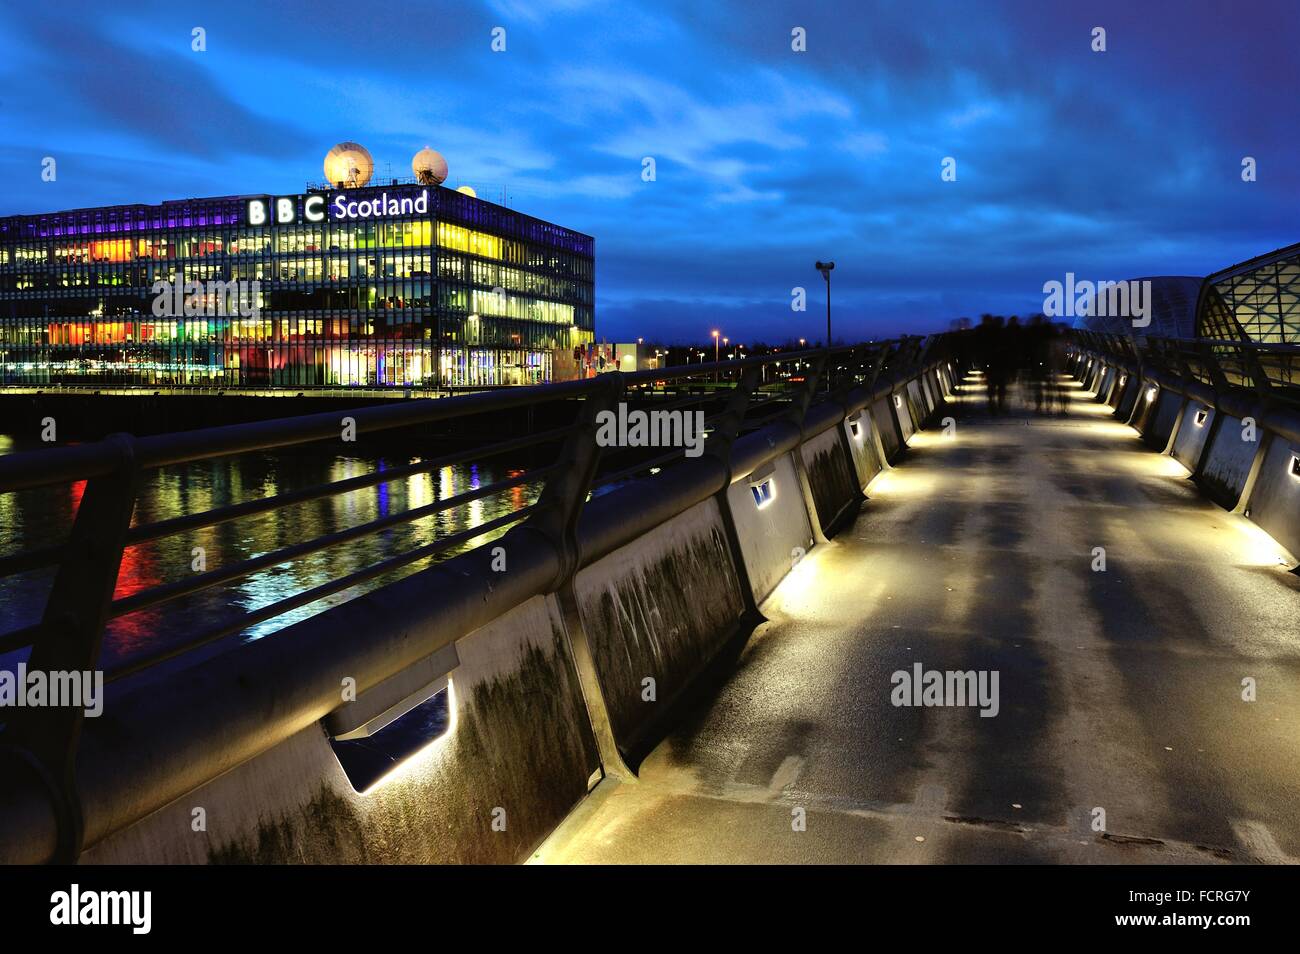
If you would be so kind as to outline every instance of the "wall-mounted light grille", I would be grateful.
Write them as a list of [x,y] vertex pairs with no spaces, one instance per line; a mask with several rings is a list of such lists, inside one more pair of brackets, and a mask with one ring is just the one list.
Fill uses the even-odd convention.
[[892,396],[895,408],[902,408],[902,400],[901,395],[896,394]]
[[1207,408],[1201,408],[1196,412],[1195,421],[1196,426],[1204,426],[1208,419],[1209,412]]
[[365,794],[415,756],[450,734],[454,721],[454,706],[450,672],[460,664],[457,649],[453,643],[366,691],[322,719],[321,724],[337,759],[355,791]]
[[1290,471],[1293,477],[1300,479],[1300,456],[1293,456],[1291,462]]
[[757,509],[763,509],[771,503],[775,495],[774,479],[771,474],[759,480],[750,483],[750,491]]

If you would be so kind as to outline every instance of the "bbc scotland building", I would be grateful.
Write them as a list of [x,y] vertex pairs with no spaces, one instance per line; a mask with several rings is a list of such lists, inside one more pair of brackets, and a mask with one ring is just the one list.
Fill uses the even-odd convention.
[[[0,218],[0,383],[11,386],[186,387],[307,390],[352,387],[426,389],[474,388],[562,380],[584,373],[579,357],[594,341],[594,239],[440,185],[393,181],[354,188],[309,187],[303,195],[206,198]],[[222,283],[253,290],[248,307],[226,308],[208,292]]]

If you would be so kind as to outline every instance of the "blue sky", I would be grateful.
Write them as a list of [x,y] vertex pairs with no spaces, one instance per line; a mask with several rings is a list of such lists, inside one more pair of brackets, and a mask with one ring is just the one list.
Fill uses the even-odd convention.
[[[451,185],[465,183],[520,210],[596,236],[598,334],[610,339],[703,340],[714,326],[740,341],[822,337],[824,291],[812,261],[832,257],[837,339],[937,330],[961,315],[1037,312],[1047,280],[1204,273],[1300,239],[1296,220],[1300,5],[1293,2],[941,3],[629,3],[541,0],[451,4],[410,2],[135,2],[129,5],[75,2],[8,5],[0,14],[0,214],[210,195],[293,192],[321,177],[321,157],[332,143],[350,138],[369,146],[381,174],[408,175],[410,155],[428,143],[448,157]],[[57,182],[40,181],[44,156],[58,159]],[[808,311],[791,311],[793,287],[808,288]],[[1257,182],[1240,178],[1244,156],[1257,159]],[[191,51],[191,29],[206,29],[207,51]],[[941,181],[943,158],[956,158],[957,180]],[[1096,26],[1106,28],[1106,53],[1090,49]],[[506,51],[491,50],[493,27],[505,28]],[[806,52],[791,50],[793,28],[806,30]],[[642,181],[643,158],[655,158],[656,181]]]

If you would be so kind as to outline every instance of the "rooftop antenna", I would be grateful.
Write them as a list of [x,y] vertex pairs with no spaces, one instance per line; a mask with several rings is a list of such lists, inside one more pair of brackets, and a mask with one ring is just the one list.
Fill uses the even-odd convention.
[[448,167],[445,158],[427,145],[412,158],[412,169],[418,182],[425,185],[440,185],[445,182],[448,174]]
[[325,156],[324,167],[327,182],[333,187],[361,187],[367,184],[373,173],[373,159],[367,150],[359,144],[350,141],[337,144]]

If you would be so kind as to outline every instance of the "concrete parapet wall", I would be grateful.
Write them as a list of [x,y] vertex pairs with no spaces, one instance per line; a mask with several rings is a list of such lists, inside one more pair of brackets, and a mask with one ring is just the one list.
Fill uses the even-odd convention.
[[[555,599],[539,595],[457,642],[459,664],[450,674],[451,729],[362,795],[353,789],[319,724],[314,724],[103,841],[81,856],[88,863],[160,862],[165,863],[508,863],[522,860],[586,793],[600,763]],[[207,831],[192,831],[195,808],[203,808]],[[492,829],[496,810],[504,811],[504,831]]]
[[905,388],[899,388],[890,399],[890,406],[897,421],[904,445],[910,441],[916,430],[914,419],[910,411],[910,400]]
[[822,531],[828,530],[845,509],[861,499],[860,488],[857,484],[852,461],[845,455],[840,430],[843,424],[838,424],[803,442],[800,450],[806,470]]
[[[1201,382],[1183,380],[1159,371],[1147,371],[1148,378],[1140,379],[1135,373],[1116,370],[1116,374],[1128,376],[1123,388],[1116,382],[1111,388],[1110,402],[1117,407],[1117,417],[1129,419],[1148,447],[1168,453],[1188,469],[1203,492],[1223,508],[1241,511],[1295,560],[1300,554],[1300,456],[1300,434],[1293,411],[1269,402],[1254,408],[1255,399],[1243,391],[1217,391]],[[1154,401],[1146,396],[1152,386],[1159,388]]]
[[749,478],[736,481],[727,491],[727,499],[733,518],[755,601],[759,603],[766,599],[790,570],[797,555],[796,548],[808,551],[813,547],[811,524],[803,501],[793,460],[787,452],[774,460],[766,474],[771,475],[774,494],[772,501],[762,508],[758,508],[751,492]]
[[1082,380],[1082,386],[1085,391],[1094,391],[1098,378],[1099,371],[1101,367],[1100,362],[1094,359],[1090,362],[1085,363],[1085,371]]
[[918,387],[924,410],[924,418],[928,418],[929,414],[932,413],[938,402],[932,387],[930,375],[926,374],[919,377],[917,380]]
[[1117,379],[1118,373],[1114,367],[1107,366],[1103,372],[1096,393],[1098,402],[1103,403],[1107,402]]
[[907,436],[910,441],[911,434],[920,429],[928,416],[928,410],[924,404],[918,379],[913,379],[907,383],[903,392],[905,396],[904,403],[907,407],[911,425],[911,432]]
[[1156,389],[1156,394],[1154,398],[1148,396],[1153,386],[1148,382],[1144,382],[1141,389],[1136,397],[1136,404],[1131,423],[1140,434],[1145,434],[1160,396],[1164,393],[1164,389]]
[[1300,557],[1300,477],[1293,473],[1294,460],[1300,453],[1300,446],[1275,435],[1267,451],[1249,499],[1250,518],[1294,556]]
[[1128,420],[1133,411],[1143,385],[1138,376],[1131,373],[1127,375],[1124,386],[1120,389],[1118,401],[1115,403],[1116,415],[1123,420]]
[[876,429],[880,435],[887,462],[893,462],[901,450],[901,443],[892,408],[892,398],[887,395],[874,401],[870,407],[870,413]]
[[[716,498],[711,497],[581,570],[573,581],[579,614],[588,640],[616,740],[623,753],[635,751],[654,731],[660,717],[736,631],[745,607]],[[644,699],[646,678],[654,679],[654,702]]]
[[1222,506],[1230,509],[1234,507],[1244,488],[1258,447],[1258,438],[1262,438],[1262,433],[1257,433],[1255,442],[1243,440],[1243,427],[1241,419],[1223,414],[1221,423],[1216,431],[1202,470],[1197,476],[1197,481],[1206,494]]
[[855,422],[845,421],[842,425],[847,435],[859,488],[864,490],[882,470],[882,463],[879,458],[873,436],[874,420],[869,411],[864,409]]
[[1123,398],[1125,391],[1132,382],[1133,378],[1132,374],[1122,369],[1117,369],[1117,373],[1115,381],[1105,402],[1117,410]]
[[[1178,430],[1171,455],[1190,471],[1195,471],[1214,423],[1214,417],[1218,412],[1213,408],[1191,400]],[[1196,418],[1199,411],[1205,411],[1205,420],[1198,424]]]
[[[495,541],[285,627],[270,639],[241,644],[168,674],[167,692],[158,692],[149,671],[112,685],[104,718],[86,727],[79,754],[88,863],[158,862],[355,863],[513,862],[524,859],[594,784],[614,747],[627,758],[656,740],[673,705],[740,630],[818,537],[815,530],[852,507],[881,468],[873,427],[890,457],[937,406],[944,373],[932,369],[891,391],[856,390],[803,416],[803,428],[783,419],[736,440],[730,457],[706,455],[589,501],[571,539],[524,522]],[[402,713],[430,697],[438,683],[419,680],[432,667],[446,680],[449,728],[359,794],[330,742],[379,713]],[[44,828],[22,844],[0,845],[0,858],[48,858],[50,835]],[[508,570],[494,566],[491,549],[508,557]],[[204,827],[193,830],[196,808],[204,809]],[[801,469],[817,513],[808,510]],[[356,701],[342,692],[355,679]],[[358,716],[342,729],[341,712]]]
[[1175,426],[1178,422],[1183,403],[1183,396],[1170,390],[1161,389],[1154,404],[1154,408],[1149,407],[1144,417],[1142,431],[1143,440],[1150,448],[1163,452],[1168,445]]

